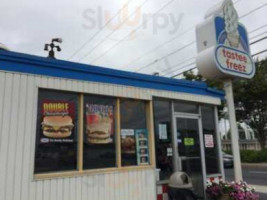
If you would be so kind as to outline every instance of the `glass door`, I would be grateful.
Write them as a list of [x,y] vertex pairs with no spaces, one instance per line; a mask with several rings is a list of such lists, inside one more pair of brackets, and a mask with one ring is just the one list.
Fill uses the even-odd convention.
[[201,149],[200,139],[199,122],[199,117],[191,117],[187,118],[183,117],[175,117],[175,122],[174,126],[175,126],[177,140],[178,158],[178,163],[180,170],[185,172],[191,177],[193,184],[194,191],[201,197],[204,197],[204,188],[202,168]]

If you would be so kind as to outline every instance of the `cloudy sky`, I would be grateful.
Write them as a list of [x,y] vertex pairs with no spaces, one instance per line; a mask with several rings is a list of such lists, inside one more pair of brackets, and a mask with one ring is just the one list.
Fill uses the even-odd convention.
[[[73,0],[48,0],[44,1],[22,0],[1,0],[0,11],[0,42],[6,45],[10,50],[25,53],[41,56],[47,56],[47,52],[43,51],[44,44],[50,42],[52,38],[60,37],[64,40],[61,45],[62,51],[56,55],[58,59],[68,60],[83,63],[151,74],[157,72],[164,76],[169,77],[190,68],[194,67],[194,59],[196,55],[195,32],[195,25],[202,21],[208,8],[219,2],[219,0],[124,0],[99,0],[95,1]],[[267,0],[234,0],[236,9],[241,17],[240,21],[245,24],[252,42],[267,35]],[[267,48],[267,39],[251,47],[252,55]],[[266,57],[266,53],[260,55],[260,59]]]

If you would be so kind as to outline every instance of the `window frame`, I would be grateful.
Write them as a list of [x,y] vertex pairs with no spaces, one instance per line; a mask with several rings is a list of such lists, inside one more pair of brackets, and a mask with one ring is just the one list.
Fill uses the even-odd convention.
[[[136,100],[145,101],[146,111],[146,125],[148,132],[148,139],[149,141],[148,145],[149,155],[149,165],[122,166],[121,145],[121,137],[120,130],[121,132],[120,108],[120,99],[127,99],[114,96],[103,95],[99,94],[85,93],[46,88],[38,88],[37,94],[38,92],[37,99],[39,94],[43,90],[59,91],[61,92],[74,93],[78,94],[79,98],[78,103],[78,131],[77,135],[78,139],[77,150],[77,170],[39,173],[33,173],[33,180],[39,180],[55,178],[60,178],[81,176],[91,174],[97,174],[110,173],[120,171],[140,170],[149,169],[155,169],[155,155],[154,148],[155,144],[154,137],[154,130],[153,107],[153,100],[135,99]],[[90,95],[94,96],[96,95],[104,97],[111,97],[115,98],[116,102],[116,108],[114,113],[115,127],[115,143],[116,163],[115,167],[108,168],[92,169],[83,169],[83,148],[84,136],[83,138],[84,130],[84,95]],[[35,155],[33,158],[33,166],[35,163]],[[34,134],[37,134],[37,128],[36,126]],[[36,114],[35,124],[37,119],[38,113]],[[36,150],[34,147],[34,154]]]

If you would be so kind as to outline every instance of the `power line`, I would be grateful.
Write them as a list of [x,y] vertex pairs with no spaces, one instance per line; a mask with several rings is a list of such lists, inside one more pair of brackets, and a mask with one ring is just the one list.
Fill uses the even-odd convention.
[[250,43],[250,45],[256,44],[257,43],[263,40],[267,39],[267,36],[264,37]]
[[264,50],[259,52],[252,55],[254,57],[263,53],[267,52],[267,49]]
[[[116,30],[117,30],[130,18],[135,14],[136,14],[134,10],[130,15],[131,16],[129,16],[115,29],[102,40],[98,43],[90,50],[79,59],[78,61],[81,61],[82,60],[92,53],[93,51],[94,50],[99,46],[108,38],[116,32]],[[140,8],[144,6],[148,1],[149,0],[144,0],[140,7]]]
[[[129,36],[127,35],[131,35],[129,34],[133,32],[132,30],[130,33],[125,36],[125,37],[120,40],[114,45],[103,53],[103,54],[99,56],[91,62],[93,63],[100,59],[113,49],[117,46]],[[156,12],[153,14],[156,14],[163,10],[164,9],[173,2],[176,0],[171,0]],[[137,27],[134,31],[135,32],[144,26],[142,25],[145,23],[146,23],[151,20],[153,19],[151,18],[149,18],[143,22],[143,24],[141,24],[141,25]]]
[[[192,57],[183,61],[178,64],[174,65],[174,67],[175,65],[177,69],[177,66],[181,66],[180,65],[185,63],[190,60],[194,59],[197,57]],[[267,26],[267,23],[266,25],[258,27],[259,28],[253,29],[254,30],[248,32],[249,34],[254,32],[266,26]],[[165,76],[176,71],[177,70],[173,70],[173,69],[171,66],[172,72],[167,72],[169,73],[162,75]],[[251,45],[252,45],[257,42],[258,42],[260,41],[255,41],[250,44]],[[250,40],[255,38],[256,36],[255,36],[251,38],[250,39]],[[161,72],[167,71],[170,70],[168,69]],[[261,35],[260,33],[259,35],[257,35],[257,37]],[[264,39],[259,39],[262,40]]]
[[267,27],[267,24],[264,25],[259,27],[250,32],[251,33],[255,32],[263,28]]
[[159,61],[160,61],[178,52],[179,52],[192,45],[196,42],[194,41],[191,42],[184,46],[179,48],[180,49],[177,49],[174,51],[158,59],[157,59],[154,61],[148,64],[147,65],[136,70],[135,72],[138,72],[158,62]]
[[266,31],[262,33],[261,33],[250,38],[251,40],[263,35],[267,33],[267,31]]
[[[148,64],[143,67],[142,67],[135,71],[136,72],[140,71],[141,70],[151,66],[152,65],[156,63],[160,60],[162,59],[156,59],[156,60]],[[245,17],[255,12],[261,8],[259,7],[255,9],[254,9],[251,11],[250,11],[247,13],[241,16],[240,19]],[[238,0],[234,3],[238,3],[240,1]],[[264,28],[262,27],[264,26],[260,27],[257,29],[262,28]],[[164,56],[164,58],[168,57],[169,56]],[[156,49],[158,49],[156,48],[154,49],[152,50],[154,51]],[[173,55],[173,53],[170,53],[170,55]],[[170,41],[167,42],[169,42],[173,40],[172,38]],[[264,4],[263,6],[266,6],[267,4],[266,5]],[[164,45],[165,44],[161,45],[164,46]],[[187,45],[184,46],[187,47]],[[173,51],[176,52],[176,51],[177,50]],[[178,50],[177,52],[179,52]],[[151,53],[150,51],[149,53]],[[143,57],[142,55],[141,57]]]
[[[160,60],[162,59],[156,59],[156,60],[146,65],[145,66],[140,68],[136,71],[134,72],[137,72],[150,66],[156,63]],[[251,11],[250,11],[247,13],[241,16],[240,19],[247,16],[253,14],[251,13],[257,12],[255,11],[260,9],[259,7],[254,9]],[[267,24],[265,25],[264,25],[253,30],[254,31],[248,32],[250,33],[254,32],[266,26],[267,26]],[[175,51],[169,54],[173,55],[174,52],[177,52],[176,49]],[[168,57],[169,56],[164,56],[164,58]],[[265,4],[263,5],[266,6],[267,4],[267,3]],[[187,45],[184,46],[187,47]]]
[[241,16],[240,15],[240,19],[246,17],[251,14],[261,9],[266,6],[267,6],[267,3],[264,4],[256,8],[245,14]]
[[[177,74],[173,76],[170,77],[173,78],[179,75],[180,75],[185,72],[190,71],[197,68],[198,67],[194,67],[192,68]],[[263,53],[267,52],[267,49],[261,51],[251,55],[253,57],[254,57]],[[265,39],[267,39],[267,37],[263,37],[265,38],[262,38],[252,43],[249,44],[252,45]],[[180,70],[186,67],[182,67],[178,69]]]
[[138,60],[139,60],[149,55],[156,50],[165,46],[171,42],[179,37],[180,37],[190,31],[193,30],[194,26],[191,27],[187,29],[183,32],[177,35],[171,39],[166,42],[163,43],[152,49],[148,51],[144,54],[138,57],[131,61],[127,64],[124,66],[128,66],[130,65]]
[[[131,64],[149,55],[156,50],[165,46],[174,40],[188,32],[192,30],[194,30],[192,29],[196,26],[191,26],[191,27],[187,29],[183,32],[182,33],[177,35],[171,39],[166,42],[161,44],[154,48],[148,51],[144,54],[140,56],[129,62],[129,63],[124,66],[128,67]],[[241,1],[243,0],[238,0],[233,3],[236,4],[240,2]]]
[[[169,68],[173,70],[169,72],[167,72],[167,73],[162,75],[162,76],[166,76],[174,72],[175,72],[177,67],[179,67],[179,71],[181,68],[178,66],[180,66],[185,63],[196,58],[197,57],[192,57],[190,58],[185,60],[180,63],[175,65]],[[195,63],[194,61],[193,63]],[[166,71],[168,71],[167,69]]]
[[[125,7],[121,7],[123,8],[119,9],[119,11],[111,18],[92,36],[84,43],[80,46],[81,47],[77,49],[68,59],[69,61],[72,58],[81,50],[91,41],[102,31],[105,27],[113,21],[113,18],[114,20]],[[129,0],[127,4],[129,5],[133,0]]]

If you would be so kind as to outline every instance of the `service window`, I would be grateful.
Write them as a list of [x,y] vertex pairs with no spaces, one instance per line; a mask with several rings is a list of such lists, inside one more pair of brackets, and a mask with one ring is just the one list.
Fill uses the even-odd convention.
[[114,114],[116,106],[116,98],[103,97],[99,96],[85,95],[84,98],[84,136],[83,143],[84,141],[83,150],[83,169],[94,169],[115,167],[116,165],[115,128],[115,119]]
[[78,94],[72,93],[63,92],[46,90],[39,90],[38,105],[37,130],[36,137],[35,165],[34,170],[35,173],[57,172],[61,171],[76,170],[77,168],[77,144],[78,122]]
[[146,119],[146,102],[137,100],[121,99],[120,104],[121,134],[121,152],[122,166],[146,165],[150,164],[149,163],[149,156],[148,135]]
[[219,151],[217,143],[217,137],[215,123],[214,108],[210,106],[201,106],[202,123],[203,129],[204,145],[205,149],[206,163],[206,171],[208,175],[211,174],[216,174],[220,173],[219,166],[219,160],[218,151]]

